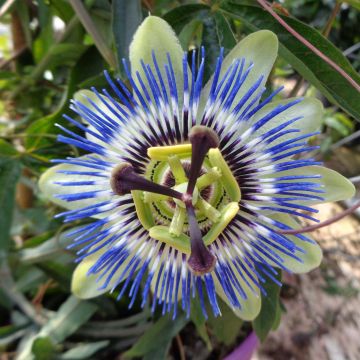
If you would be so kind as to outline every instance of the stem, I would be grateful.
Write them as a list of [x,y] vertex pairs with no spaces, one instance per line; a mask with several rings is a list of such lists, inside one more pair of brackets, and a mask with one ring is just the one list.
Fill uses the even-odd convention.
[[319,223],[315,225],[308,226],[300,229],[282,230],[277,231],[278,233],[283,234],[295,235],[310,232],[312,232],[323,227],[330,225],[336,222],[353,213],[356,209],[360,208],[360,201],[359,201],[352,206],[346,210],[331,218],[323,222]]
[[360,85],[354,80],[339,66],[328,57],[319,50],[301,35],[297,32],[280,17],[276,12],[272,10],[271,6],[268,5],[265,0],[257,0],[259,4],[273,16],[278,22],[296,38],[313,52],[322,59],[334,69],[341,75],[360,93]]
[[182,340],[179,334],[177,334],[176,337],[176,342],[179,349],[180,360],[186,360],[186,357],[184,348]]
[[99,32],[92,20],[87,10],[83,4],[80,0],[69,0],[69,1],[80,21],[86,30],[92,37],[96,46],[103,57],[108,63],[112,68],[116,68],[116,61],[111,49],[107,46],[105,41]]
[[289,98],[296,96],[301,87],[303,86],[304,82],[304,78],[300,76],[296,81],[296,82],[293,88],[290,92],[289,94]]
[[333,25],[333,23],[338,13],[341,8],[341,2],[339,2],[337,1],[334,8],[331,13],[329,18],[324,28],[323,32],[322,32],[325,37],[328,37],[330,32]]

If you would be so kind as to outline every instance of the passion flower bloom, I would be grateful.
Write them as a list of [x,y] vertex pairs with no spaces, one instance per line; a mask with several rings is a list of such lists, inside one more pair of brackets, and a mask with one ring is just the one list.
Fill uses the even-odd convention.
[[315,149],[306,142],[319,129],[322,107],[318,100],[307,98],[272,101],[280,89],[265,97],[265,83],[277,55],[277,37],[269,31],[260,31],[245,37],[223,60],[223,52],[219,54],[213,76],[203,88],[205,51],[193,52],[189,61],[173,31],[166,22],[150,15],[137,30],[130,48],[131,70],[124,60],[124,67],[132,92],[120,79],[114,80],[105,72],[109,87],[100,91],[80,91],[72,102],[71,108],[83,121],[66,116],[73,130],[60,126],[64,133],[58,140],[82,149],[90,154],[58,161],[58,165],[45,172],[40,181],[40,189],[56,203],[69,210],[58,215],[69,222],[94,218],[69,232],[80,261],[73,275],[72,290],[78,297],[87,298],[118,289],[118,299],[127,293],[132,306],[138,294],[142,296],[142,307],[152,298],[152,310],[159,304],[163,313],[172,312],[175,318],[179,306],[189,315],[191,297],[198,296],[205,316],[207,300],[215,316],[219,314],[218,296],[226,302],[240,318],[253,320],[260,311],[264,281],[276,281],[278,269],[298,273],[306,272],[319,265],[322,255],[319,247],[309,236],[280,234],[279,230],[298,228],[295,216],[315,220],[312,204],[349,198],[354,194],[354,186],[339,174],[323,167],[311,158],[300,159],[298,155]]

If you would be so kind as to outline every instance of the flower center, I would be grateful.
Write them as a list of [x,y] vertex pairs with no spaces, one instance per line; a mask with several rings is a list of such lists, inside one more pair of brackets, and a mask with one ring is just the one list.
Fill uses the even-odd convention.
[[147,150],[150,160],[144,177],[137,174],[129,163],[122,163],[113,169],[111,180],[111,186],[114,192],[120,195],[131,192],[133,197],[138,217],[143,226],[148,230],[151,237],[167,244],[188,255],[188,265],[193,272],[200,275],[210,272],[216,264],[216,259],[207,247],[217,239],[220,234],[234,217],[238,211],[241,192],[236,180],[218,148],[218,137],[214,131],[203,126],[194,126],[189,135],[190,143],[180,145],[152,147]]

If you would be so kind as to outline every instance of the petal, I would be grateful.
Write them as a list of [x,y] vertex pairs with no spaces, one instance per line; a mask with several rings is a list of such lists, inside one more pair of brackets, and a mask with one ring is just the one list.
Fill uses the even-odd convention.
[[234,311],[235,315],[244,320],[250,321],[256,318],[260,311],[261,307],[261,298],[259,289],[257,295],[250,291],[244,281],[238,276],[237,279],[246,293],[247,299],[245,300],[239,296],[239,301],[241,305],[241,309],[236,307],[232,306],[219,281],[215,276],[213,276],[215,287],[216,292],[225,303]]
[[141,65],[141,61],[150,65],[154,74],[156,74],[156,70],[153,64],[153,57],[152,53],[154,52],[161,73],[165,83],[167,78],[164,65],[168,63],[167,53],[170,55],[176,81],[177,88],[179,95],[179,103],[182,104],[183,80],[183,67],[182,63],[184,52],[175,33],[168,23],[159,17],[153,16],[148,16],[138,28],[130,45],[129,54],[132,74],[138,85],[136,74],[137,70],[142,78],[145,82],[146,76]]
[[[237,104],[243,97],[250,88],[259,78],[262,74],[263,78],[260,88],[264,86],[277,56],[278,48],[278,40],[276,36],[273,32],[266,30],[262,30],[250,34],[237,44],[224,59],[220,75],[220,79],[225,73],[234,60],[244,58],[246,68],[253,62],[253,67],[244,83],[240,88],[234,100],[233,105]],[[202,99],[201,103],[205,104],[209,94],[213,80],[213,76],[205,86],[202,95]]]
[[[305,273],[310,271],[319,266],[322,260],[322,251],[320,247],[317,243],[313,243],[305,241],[300,239],[296,236],[290,235],[284,235],[288,238],[297,246],[305,251],[305,253],[298,251],[294,254],[304,262],[300,262],[272,247],[272,250],[281,257],[284,261],[282,264],[289,270],[294,273]],[[293,218],[289,215],[285,214],[280,214],[276,213],[269,216],[272,220],[278,221],[294,229],[298,229],[302,226]],[[307,234],[306,237],[312,240]],[[276,267],[275,263],[270,265],[272,265]]]
[[322,201],[316,200],[312,200],[306,201],[307,206],[308,205],[320,203],[333,202],[345,200],[351,198],[355,195],[355,186],[346,178],[337,172],[328,168],[320,166],[307,166],[299,168],[276,173],[266,177],[289,176],[294,176],[298,175],[305,176],[314,176],[319,175],[322,177],[318,179],[311,179],[312,182],[321,184],[325,187],[321,188],[324,192],[323,194],[317,194],[325,199]]
[[[91,181],[98,181],[104,178],[87,175],[72,175],[63,173],[63,171],[87,171],[84,167],[77,165],[65,164],[61,164],[50,168],[41,175],[39,182],[39,187],[42,193],[50,200],[56,204],[70,210],[80,209],[89,206],[105,201],[108,201],[112,199],[112,194],[109,183],[106,181],[103,183],[96,185],[66,186],[54,183],[57,182],[68,182]],[[76,193],[81,193],[97,191],[104,191],[108,191],[107,195],[102,193],[101,196],[75,201],[65,201],[54,196],[56,195],[62,195]],[[95,216],[100,217],[106,216],[106,213]]]
[[[143,238],[125,239],[126,243],[124,251],[119,248],[116,248],[116,244],[108,247],[102,247],[99,250],[83,259],[76,268],[73,274],[71,287],[71,291],[78,297],[82,299],[86,299],[98,296],[106,292],[111,291],[126,280],[131,275],[132,277],[143,263],[142,258],[142,253],[137,253],[140,248],[145,249],[145,253],[150,251],[151,245],[143,245]],[[98,273],[89,273],[89,271],[99,260],[105,253],[111,254],[114,251],[119,251],[118,256],[113,258],[114,260],[112,267],[105,272],[104,274],[102,270]],[[116,264],[119,258],[123,258],[121,264]],[[128,271],[132,264],[135,267],[130,271]],[[113,274],[112,269],[116,266],[118,266]],[[99,247],[98,244],[93,246]],[[111,276],[110,280],[106,279]],[[134,260],[138,260],[137,264]],[[107,282],[106,286],[103,285]]]
[[[79,298],[83,299],[87,299],[99,296],[109,291],[116,285],[119,278],[122,274],[126,267],[132,259],[130,256],[125,260],[113,275],[111,280],[107,286],[103,288],[102,283],[97,281],[99,274],[88,274],[89,269],[96,263],[100,256],[104,254],[108,249],[103,248],[97,252],[85,258],[76,268],[73,273],[71,286],[71,290],[73,294]],[[125,281],[129,275],[128,271],[123,277],[121,282]]]
[[[99,98],[94,92],[89,90],[84,89],[77,91],[74,95],[74,100],[84,105],[95,114],[101,118],[104,116],[90,103],[89,99],[102,111],[107,115],[113,119],[114,115],[109,109]],[[86,138],[94,143],[102,143],[98,138],[86,132]],[[88,127],[88,129],[96,133],[100,132],[92,125],[88,123],[82,116],[81,119]],[[105,96],[99,95],[105,100],[103,101],[109,102]],[[120,102],[118,105],[121,106]]]
[[73,294],[79,298],[83,299],[87,299],[95,297],[100,295],[108,291],[111,289],[110,285],[106,288],[99,290],[101,285],[96,282],[98,275],[94,274],[88,274],[89,269],[95,264],[99,257],[105,253],[107,249],[103,248],[97,252],[87,257],[79,264],[77,266],[73,273],[71,285],[71,290]]
[[[314,98],[304,98],[302,101],[292,106],[273,117],[273,118],[257,130],[250,138],[255,138],[284,123],[298,117],[302,118],[287,127],[286,129],[297,129],[301,131],[296,136],[304,134],[310,134],[320,129],[323,112],[323,107],[321,102]],[[295,98],[291,98],[284,100],[274,101],[267,105],[257,112],[255,114],[251,119],[251,124],[255,124],[259,120],[276,108],[279,105],[285,105],[295,100]],[[291,133],[290,133],[272,142],[271,145],[272,146],[287,140],[291,139],[295,136]]]

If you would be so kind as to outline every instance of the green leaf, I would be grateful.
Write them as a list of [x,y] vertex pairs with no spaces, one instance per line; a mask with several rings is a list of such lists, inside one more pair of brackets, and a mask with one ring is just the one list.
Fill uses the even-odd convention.
[[147,356],[148,359],[155,359],[160,360],[165,359],[166,352],[169,347],[174,336],[176,336],[186,324],[188,320],[186,318],[185,314],[179,314],[176,319],[172,319],[170,315],[163,316],[133,345],[131,349],[127,351],[124,355],[127,358]]
[[[359,120],[360,116],[360,93],[353,88],[348,81],[323,60],[320,58],[294,37],[267,12],[256,6],[243,5],[228,1],[221,4],[221,11],[236,19],[240,19],[250,30],[255,31],[261,29],[267,29],[273,31],[277,34],[281,45],[279,51],[281,56],[291,64],[302,76],[316,87],[332,102],[339,105],[347,112]],[[296,19],[284,16],[281,17],[296,31],[342,68],[350,76],[358,83],[360,83],[360,77],[340,50],[335,47],[335,46],[312,27]]]
[[201,15],[207,15],[211,9],[209,6],[201,4],[189,4],[187,5],[179,6],[170,11],[163,16],[164,20],[168,22],[177,33],[181,33],[180,32],[184,27],[188,23],[195,18],[197,18]]
[[60,343],[75,332],[78,328],[88,321],[91,316],[95,313],[97,306],[89,302],[80,300],[73,296],[70,296],[60,307],[58,310],[43,327],[37,337],[48,336],[56,343]]
[[17,357],[18,360],[27,360],[35,358],[31,354],[31,350],[35,341],[40,338],[49,338],[53,344],[59,344],[72,334],[80,327],[94,314],[98,307],[90,302],[82,301],[71,295],[60,307],[58,310],[40,330],[37,334],[29,337],[23,345]]
[[61,258],[59,258],[59,262],[52,261],[42,262],[37,264],[37,267],[45,273],[51,278],[58,282],[59,286],[66,291],[70,289],[71,275],[73,270],[73,266],[69,264],[70,265],[65,265]]
[[360,0],[343,0],[342,2],[346,3],[350,5],[355,8],[355,9],[360,10]]
[[112,0],[112,28],[117,56],[118,68],[122,68],[122,58],[129,58],[129,46],[131,42],[135,32],[137,28],[140,24],[142,20],[141,1],[137,0],[130,1],[126,0]]
[[207,331],[206,324],[206,320],[202,312],[200,302],[198,298],[193,298],[191,304],[191,308],[190,317],[196,328],[198,335],[202,338],[206,345],[208,350],[211,351],[212,349],[212,345]]
[[103,60],[97,51],[95,47],[90,47],[81,57],[75,66],[71,69],[66,88],[57,110],[53,113],[35,121],[27,128],[26,133],[29,135],[40,135],[38,136],[30,136],[26,138],[25,145],[28,150],[32,150],[37,149],[51,145],[53,146],[55,140],[51,140],[41,135],[52,134],[57,134],[61,131],[55,126],[55,123],[65,124],[65,120],[61,117],[65,113],[69,113],[68,107],[69,103],[68,102],[78,88],[78,84],[91,76],[99,74],[104,68],[104,64]]
[[38,337],[34,342],[32,346],[32,351],[35,360],[52,360],[56,358],[56,350],[54,346],[54,345],[49,337]]
[[[269,278],[263,286],[267,294],[268,295],[262,295],[262,305],[260,313],[256,319],[252,323],[256,334],[259,339],[263,342],[266,338],[268,334],[272,329],[275,325],[278,315],[279,303],[280,287],[272,281]],[[276,278],[281,282],[281,272],[279,269]]]
[[0,158],[7,156],[14,156],[18,154],[18,151],[8,142],[2,139],[0,139]]
[[211,331],[218,341],[227,345],[231,345],[236,339],[238,335],[239,336],[243,321],[236,316],[235,317],[234,313],[231,308],[220,299],[218,297],[218,302],[222,316],[214,317],[211,311],[209,311],[208,326],[210,327]]
[[16,185],[18,180],[20,176],[20,164],[19,160],[2,157],[0,157],[0,205],[1,203],[0,212],[0,250],[8,250],[11,244],[10,231],[12,220],[15,201],[15,195]]
[[88,359],[92,356],[98,351],[104,348],[109,345],[110,341],[108,340],[103,340],[105,341],[101,341],[90,343],[81,344],[69,350],[60,356],[59,359],[64,360],[73,360]]
[[214,71],[221,47],[224,47],[226,55],[236,44],[236,40],[232,31],[230,25],[225,17],[220,13],[214,13],[209,12],[206,16],[202,16],[200,17],[203,23],[202,44],[205,48],[206,61],[205,64],[204,77],[205,81],[209,79],[214,72]]
[[73,238],[66,235],[71,231],[76,230],[73,228],[68,231],[62,232],[47,240],[38,246],[21,250],[17,253],[22,264],[31,264],[54,259],[60,255],[67,255],[71,260],[71,258],[65,249],[72,242]]

